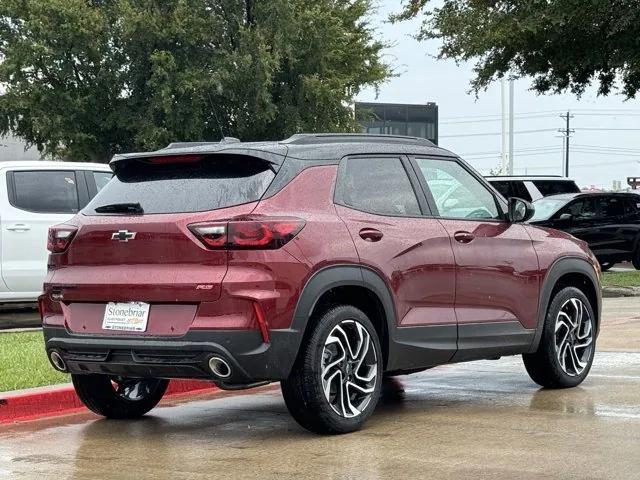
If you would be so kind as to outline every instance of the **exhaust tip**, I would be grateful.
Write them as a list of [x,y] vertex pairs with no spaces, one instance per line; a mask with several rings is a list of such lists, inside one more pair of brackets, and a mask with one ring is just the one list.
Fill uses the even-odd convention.
[[53,366],[58,370],[62,372],[67,372],[67,366],[64,360],[60,354],[56,351],[52,351],[50,354],[50,360]]
[[214,356],[209,359],[209,367],[213,374],[221,378],[228,378],[231,374],[231,369],[228,363],[224,359]]

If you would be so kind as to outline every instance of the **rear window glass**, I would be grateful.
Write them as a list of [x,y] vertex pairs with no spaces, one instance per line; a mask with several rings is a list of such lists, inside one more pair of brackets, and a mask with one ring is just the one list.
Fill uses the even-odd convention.
[[578,193],[581,191],[573,181],[551,180],[534,180],[533,183],[543,196],[548,196],[557,194],[570,193]]
[[138,162],[132,162],[119,169],[115,176],[98,193],[83,211],[88,214],[96,214],[95,209],[106,205],[126,203],[140,203],[145,214],[194,212],[212,210],[259,200],[275,176],[267,163],[250,157],[222,157],[207,159],[194,163],[180,163],[164,165],[155,165]]
[[40,213],[78,213],[79,205],[75,173],[71,171],[13,171],[13,191],[11,202],[14,207],[25,210]]
[[532,197],[527,188],[524,181],[516,181],[518,182],[513,182],[512,187],[512,196],[523,199],[528,201],[532,201]]
[[491,184],[503,197],[507,199],[511,196],[510,185],[508,181],[492,181],[494,180],[490,181]]
[[490,183],[497,191],[501,193],[504,198],[508,199],[511,197],[515,197],[530,201],[532,200],[530,193],[528,191],[526,186],[523,181],[519,180],[515,181],[508,181],[510,180],[501,181],[491,180]]

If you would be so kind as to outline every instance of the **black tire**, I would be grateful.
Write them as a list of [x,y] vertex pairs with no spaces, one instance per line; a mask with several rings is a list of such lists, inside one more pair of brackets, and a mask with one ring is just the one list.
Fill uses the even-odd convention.
[[[574,287],[566,287],[556,293],[552,299],[548,309],[538,350],[534,353],[523,355],[524,364],[528,373],[532,380],[543,387],[556,389],[574,387],[582,383],[589,373],[594,358],[596,342],[596,321],[591,304],[583,292]],[[560,353],[557,344],[557,336],[562,337],[562,330],[556,331],[556,323],[562,308],[567,305],[569,306],[564,308],[573,308],[569,302],[573,299],[578,299],[584,307],[583,314],[588,314],[591,322],[591,345],[580,351],[582,356],[581,363],[587,363],[580,372],[575,371],[571,374],[566,371],[571,369],[570,362],[575,367],[576,363],[565,358],[567,365],[565,370],[559,360]],[[572,345],[585,342],[585,340],[574,339]]]
[[640,270],[640,243],[636,248],[633,254],[632,261],[633,266],[636,270]]
[[600,262],[601,271],[607,271],[612,268],[615,264],[615,262]]
[[[90,374],[92,375],[72,375],[72,382],[79,398],[89,410],[99,415],[113,419],[134,419],[143,416],[157,405],[162,398],[168,386],[168,380],[160,379],[116,379],[103,375]],[[130,390],[135,383],[139,384],[135,399],[130,392],[128,396],[123,393]],[[120,389],[128,387],[127,391]]]
[[[382,382],[383,358],[378,336],[372,323],[364,313],[353,306],[344,305],[331,308],[320,317],[310,333],[303,342],[300,351],[289,378],[281,382],[281,388],[286,405],[293,418],[303,427],[313,432],[321,434],[342,434],[359,430],[375,409],[379,399]],[[369,348],[373,345],[375,356],[375,365],[369,361],[369,374],[375,373],[374,385],[368,383],[368,388],[374,388],[369,398],[356,416],[348,417],[338,414],[325,396],[321,377],[323,365],[326,361],[325,343],[337,325],[343,325],[355,322],[361,325],[369,335]],[[354,369],[344,374],[357,376],[358,370]],[[341,383],[342,374],[336,380]],[[367,353],[369,359],[374,354]],[[340,398],[336,392],[334,399]],[[347,393],[348,388],[343,387]]]

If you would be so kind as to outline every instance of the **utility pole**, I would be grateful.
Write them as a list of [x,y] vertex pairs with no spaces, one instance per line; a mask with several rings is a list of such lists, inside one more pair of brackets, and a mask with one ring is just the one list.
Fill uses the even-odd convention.
[[513,176],[514,164],[514,80],[510,78],[509,83],[509,142],[508,165],[508,174]]
[[501,81],[501,95],[502,117],[502,144],[501,167],[501,174],[504,175],[509,172],[507,153],[507,123],[508,125],[507,116],[507,101],[506,82],[504,78]]
[[557,130],[563,134],[564,141],[565,155],[564,162],[565,160],[564,173],[565,177],[569,177],[569,168],[570,136],[575,131],[570,128],[570,120],[574,117],[570,113],[570,111],[567,111],[566,115],[560,115],[560,119],[561,118],[566,120],[566,128]]

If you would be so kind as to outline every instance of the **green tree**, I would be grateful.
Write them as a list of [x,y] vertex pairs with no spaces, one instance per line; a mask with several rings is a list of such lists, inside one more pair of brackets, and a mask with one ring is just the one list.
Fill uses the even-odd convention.
[[633,0],[443,0],[439,7],[433,7],[431,0],[409,0],[404,2],[401,13],[394,17],[396,21],[418,17],[424,19],[417,37],[423,40],[436,39],[442,41],[438,58],[462,61],[475,61],[475,77],[472,81],[472,88],[477,92],[503,76],[533,78],[533,89],[541,93],[560,93],[568,90],[580,96],[591,83],[598,84],[599,95],[607,95],[617,86],[627,98],[635,97],[640,86],[640,2]]
[[106,161],[116,152],[159,148],[172,141],[216,140],[223,136],[237,136],[244,140],[278,139],[300,131],[354,131],[357,127],[349,105],[364,86],[378,86],[391,72],[380,56],[385,45],[376,39],[367,20],[372,0],[39,0],[1,0],[0,7],[0,93],[0,134],[13,133],[48,156],[73,160]]

